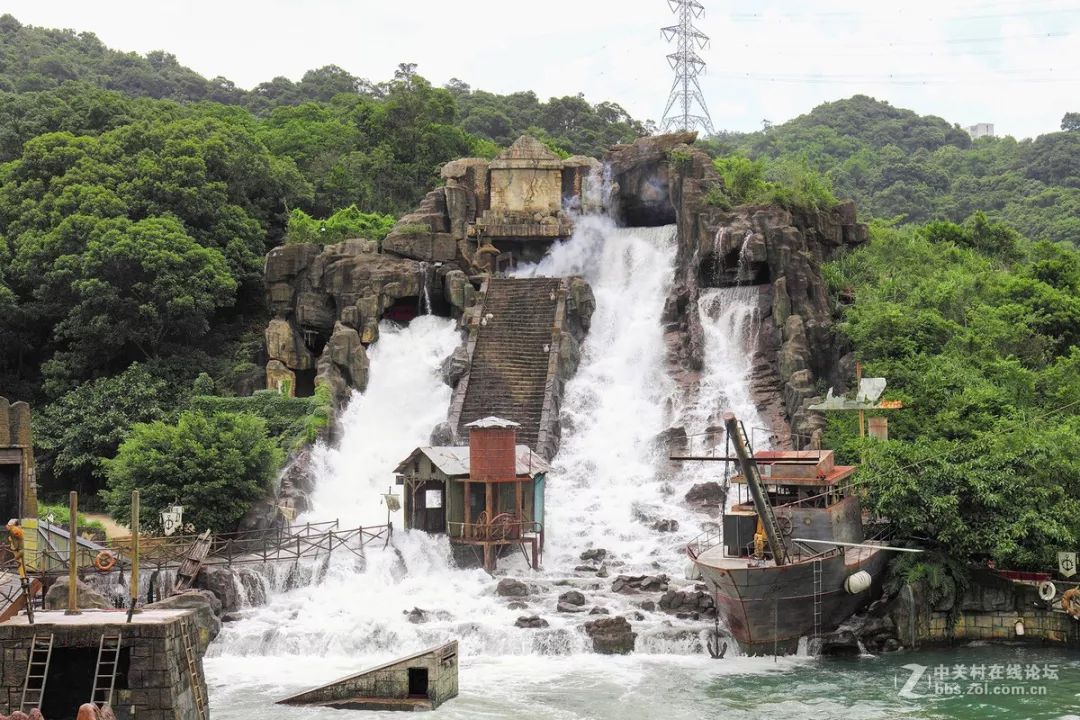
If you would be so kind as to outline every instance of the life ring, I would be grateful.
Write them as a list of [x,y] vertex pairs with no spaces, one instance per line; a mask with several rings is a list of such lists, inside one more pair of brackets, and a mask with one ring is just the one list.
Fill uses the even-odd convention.
[[1063,610],[1075,619],[1080,619],[1080,591],[1076,588],[1071,588],[1062,595],[1061,604]]
[[1047,580],[1040,583],[1038,587],[1038,593],[1041,600],[1048,602],[1053,600],[1057,593],[1056,586],[1051,581]]
[[106,573],[110,571],[115,567],[117,560],[114,554],[107,550],[101,550],[95,557],[93,562],[95,569],[99,572]]

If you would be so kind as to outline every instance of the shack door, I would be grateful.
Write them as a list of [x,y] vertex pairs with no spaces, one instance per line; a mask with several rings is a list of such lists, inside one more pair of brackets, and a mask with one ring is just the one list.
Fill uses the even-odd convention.
[[430,533],[446,533],[445,489],[442,482],[428,482],[417,486],[414,495],[414,527]]
[[0,525],[6,524],[8,520],[20,517],[20,487],[22,466],[20,462],[13,462],[14,458],[8,458],[0,453]]

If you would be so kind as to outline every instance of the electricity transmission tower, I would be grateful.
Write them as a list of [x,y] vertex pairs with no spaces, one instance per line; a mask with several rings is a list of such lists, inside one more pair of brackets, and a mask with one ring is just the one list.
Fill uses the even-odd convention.
[[698,79],[705,70],[706,64],[697,51],[708,46],[709,38],[694,25],[694,20],[701,17],[705,7],[696,0],[667,0],[669,6],[678,19],[678,24],[661,29],[665,39],[676,44],[676,51],[666,56],[675,74],[668,102],[661,123],[661,129],[665,131],[678,130],[689,130],[699,126],[708,136],[714,132],[711,118]]

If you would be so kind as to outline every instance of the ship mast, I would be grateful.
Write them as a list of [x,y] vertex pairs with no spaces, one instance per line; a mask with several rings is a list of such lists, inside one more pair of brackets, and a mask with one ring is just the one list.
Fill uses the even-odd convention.
[[758,516],[765,531],[776,566],[788,564],[788,550],[769,499],[756,462],[751,451],[742,425],[732,412],[724,413],[724,422],[726,430],[734,448],[748,485],[750,489]]

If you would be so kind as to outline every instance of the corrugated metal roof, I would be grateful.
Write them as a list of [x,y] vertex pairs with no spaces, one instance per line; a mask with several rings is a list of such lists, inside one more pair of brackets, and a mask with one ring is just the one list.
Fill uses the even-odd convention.
[[[425,455],[439,471],[450,477],[465,477],[469,475],[470,448],[466,446],[431,446],[418,448],[396,468],[395,473],[403,473],[419,454]],[[532,451],[527,445],[515,445],[516,465],[516,474],[532,476],[550,471],[550,464],[540,456]]]
[[465,425],[465,427],[474,428],[513,428],[520,427],[519,423],[493,416],[490,416],[474,421]]

